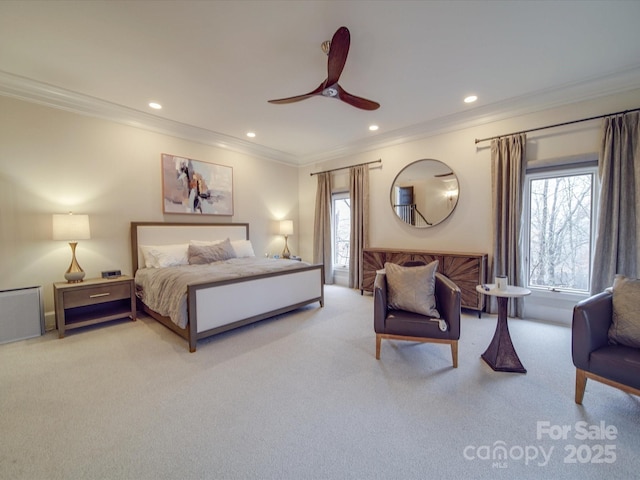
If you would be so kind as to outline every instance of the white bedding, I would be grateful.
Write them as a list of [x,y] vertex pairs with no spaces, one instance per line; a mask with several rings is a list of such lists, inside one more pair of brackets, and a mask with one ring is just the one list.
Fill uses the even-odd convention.
[[161,315],[168,317],[181,328],[185,328],[188,320],[187,311],[187,290],[189,285],[207,283],[287,270],[293,270],[310,265],[305,262],[290,260],[252,257],[234,258],[228,260],[202,265],[185,265],[162,268],[145,268],[137,270],[135,277],[138,297],[150,308]]

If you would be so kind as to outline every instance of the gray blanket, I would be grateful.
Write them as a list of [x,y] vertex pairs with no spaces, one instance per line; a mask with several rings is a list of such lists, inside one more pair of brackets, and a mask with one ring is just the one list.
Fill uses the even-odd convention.
[[187,291],[189,285],[207,283],[287,270],[294,270],[310,264],[292,260],[251,257],[244,258],[236,258],[204,265],[189,265],[161,268],[146,268],[138,270],[135,275],[137,295],[149,308],[163,316],[170,317],[173,322],[181,328],[185,328],[187,324]]

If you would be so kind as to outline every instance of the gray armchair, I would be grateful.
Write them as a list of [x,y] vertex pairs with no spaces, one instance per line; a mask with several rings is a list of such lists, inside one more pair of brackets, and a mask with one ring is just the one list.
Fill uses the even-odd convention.
[[611,292],[606,291],[590,297],[578,303],[573,309],[572,334],[572,359],[576,368],[575,399],[576,404],[582,404],[587,379],[595,380],[635,395],[640,395],[640,349],[622,345],[615,345],[609,344],[608,335],[609,328],[612,322],[613,306],[613,296]]
[[450,344],[452,353],[453,367],[458,368],[458,341],[460,337],[461,293],[459,287],[453,282],[442,274],[435,273],[435,288],[436,306],[444,322],[439,322],[430,317],[407,311],[388,308],[387,295],[387,281],[385,275],[377,275],[374,284],[374,329],[376,333],[376,359],[380,359],[381,339]]

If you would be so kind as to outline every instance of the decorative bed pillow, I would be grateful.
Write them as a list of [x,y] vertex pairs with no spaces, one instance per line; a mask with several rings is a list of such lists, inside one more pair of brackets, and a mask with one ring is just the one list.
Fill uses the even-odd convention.
[[640,279],[635,279],[620,275],[616,275],[613,287],[613,321],[608,333],[610,343],[626,345],[631,347],[640,348]]
[[230,241],[227,237],[227,239],[219,243],[211,245],[198,245],[191,243],[188,248],[188,264],[206,264],[218,261],[227,260],[236,256]]
[[435,275],[438,265],[437,260],[423,266],[406,267],[390,263],[385,263],[388,292],[388,305],[394,309],[405,310],[435,318],[441,318],[436,308],[435,293]]
[[256,257],[250,240],[234,240],[236,241],[231,241],[231,245],[234,251],[237,258],[248,257]]
[[146,268],[162,268],[170,266],[184,265],[188,264],[188,244],[174,244],[172,245],[140,245],[140,249],[142,252],[145,262]]
[[205,246],[218,244],[224,241],[225,240],[191,240],[190,239],[189,244],[201,246]]

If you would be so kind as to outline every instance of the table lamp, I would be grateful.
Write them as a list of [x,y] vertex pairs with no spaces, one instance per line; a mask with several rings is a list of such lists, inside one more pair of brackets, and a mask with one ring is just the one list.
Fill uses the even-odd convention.
[[85,273],[78,264],[75,253],[78,240],[90,239],[90,228],[88,215],[75,215],[70,212],[69,214],[53,214],[53,240],[68,240],[72,251],[72,261],[67,271],[64,276],[68,283],[78,283],[83,281]]
[[284,236],[285,240],[285,244],[284,249],[282,253],[282,258],[289,259],[290,257],[290,252],[288,246],[288,242],[287,240],[288,236],[293,234],[293,220],[282,220],[280,223],[280,234]]

